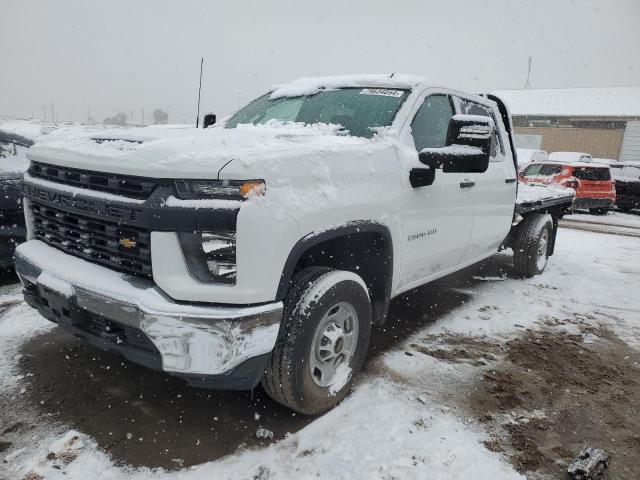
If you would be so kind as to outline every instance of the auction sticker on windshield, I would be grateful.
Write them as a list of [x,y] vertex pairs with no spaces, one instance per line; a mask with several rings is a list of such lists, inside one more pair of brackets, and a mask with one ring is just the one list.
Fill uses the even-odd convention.
[[402,90],[388,89],[379,89],[365,88],[358,93],[364,95],[374,95],[383,96],[396,97],[400,97],[404,94]]

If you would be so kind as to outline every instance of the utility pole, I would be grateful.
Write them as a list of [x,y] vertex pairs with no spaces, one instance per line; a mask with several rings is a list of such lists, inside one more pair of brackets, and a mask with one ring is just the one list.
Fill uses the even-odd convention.
[[52,101],[51,106],[51,118],[52,122],[55,122],[54,111],[54,105]]
[[146,125],[145,124],[145,111],[144,107],[142,107],[141,114],[142,121],[141,122],[142,126]]
[[528,69],[526,81],[524,87],[526,89],[531,89],[532,87],[531,83],[530,82],[530,78],[532,67],[532,63],[533,57],[530,55],[528,58]]
[[87,124],[90,124],[91,122],[91,120],[90,107],[87,107]]
[[41,120],[46,121],[46,111],[47,107],[45,106],[42,107],[43,111],[43,119]]
[[198,97],[197,111],[196,128],[200,127],[199,126],[199,114],[200,110],[201,90],[202,81],[203,61],[203,57],[201,57],[200,74],[199,84]]

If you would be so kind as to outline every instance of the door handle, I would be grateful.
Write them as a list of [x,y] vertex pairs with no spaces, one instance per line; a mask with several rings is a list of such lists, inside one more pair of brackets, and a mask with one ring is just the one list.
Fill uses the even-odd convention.
[[464,181],[459,183],[461,189],[462,188],[470,188],[476,185],[474,181]]
[[516,178],[507,178],[506,180],[505,178],[505,183],[509,184],[512,183],[516,182]]

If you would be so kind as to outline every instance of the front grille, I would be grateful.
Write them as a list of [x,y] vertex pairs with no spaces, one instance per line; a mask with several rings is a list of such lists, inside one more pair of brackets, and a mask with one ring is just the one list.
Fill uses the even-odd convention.
[[157,180],[152,178],[132,176],[84,170],[67,167],[50,165],[38,162],[32,162],[29,169],[28,173],[33,177],[80,188],[105,192],[129,198],[140,199],[147,199],[151,194],[157,185]]
[[[120,271],[148,278],[152,277],[150,245],[150,232],[145,229],[123,225],[113,222],[68,212],[59,209],[44,205],[32,200],[30,206],[33,219],[33,233],[34,237],[71,255]],[[120,243],[126,243],[131,246],[127,248]]]

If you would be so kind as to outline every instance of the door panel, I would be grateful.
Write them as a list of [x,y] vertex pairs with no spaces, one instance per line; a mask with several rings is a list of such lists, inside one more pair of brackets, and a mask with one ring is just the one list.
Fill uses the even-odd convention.
[[462,113],[492,117],[496,126],[493,136],[489,166],[486,172],[474,174],[477,189],[475,214],[469,247],[465,255],[465,259],[469,260],[488,253],[493,250],[497,250],[504,240],[511,227],[516,194],[516,172],[511,157],[507,158],[507,150],[510,146],[502,144],[499,132],[503,130],[501,117],[493,113],[492,109],[484,105],[461,98],[461,105]]
[[[473,174],[453,173],[443,173],[441,169],[436,170],[434,184],[414,189],[409,185],[409,169],[414,166],[408,166],[405,174],[407,187],[403,196],[403,211],[404,227],[401,284],[405,285],[437,273],[461,262],[464,257],[470,239],[473,219],[476,189],[473,183]],[[432,95],[427,97],[413,119],[411,130],[416,148],[416,163],[418,152],[425,148],[436,148],[445,146],[448,123],[455,110],[450,97],[446,95]]]

